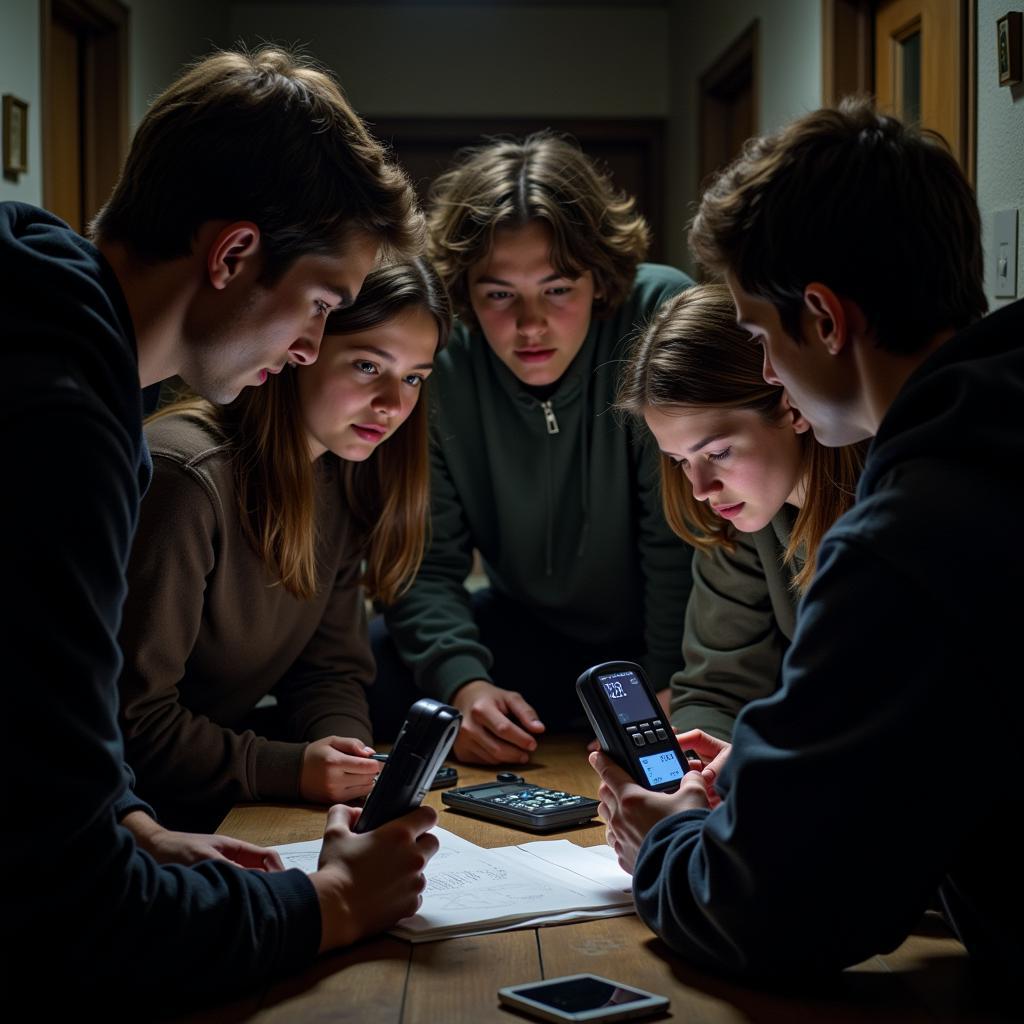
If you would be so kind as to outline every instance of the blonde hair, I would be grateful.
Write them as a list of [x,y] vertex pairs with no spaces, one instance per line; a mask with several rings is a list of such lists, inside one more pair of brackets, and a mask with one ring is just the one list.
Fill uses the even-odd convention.
[[[723,285],[695,286],[664,302],[631,349],[621,377],[615,408],[641,419],[647,407],[667,411],[679,406],[752,409],[772,424],[780,420],[783,389],[763,381],[760,351],[747,332],[737,326],[731,295]],[[802,552],[805,562],[792,581],[795,589],[803,592],[814,575],[818,547],[827,529],[852,505],[866,447],[825,448],[808,432],[799,436],[802,448],[801,469],[806,491],[784,557],[787,566]],[[666,519],[675,533],[699,549],[708,550],[720,545],[731,551],[735,548],[734,527],[713,513],[706,503],[695,499],[688,479],[664,454],[660,458],[663,507]]]

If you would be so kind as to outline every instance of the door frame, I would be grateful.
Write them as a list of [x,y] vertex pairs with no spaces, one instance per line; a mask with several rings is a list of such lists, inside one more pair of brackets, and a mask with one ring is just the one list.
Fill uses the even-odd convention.
[[[822,97],[825,105],[834,105],[844,96],[852,94],[866,95],[871,93],[874,76],[874,3],[870,0],[822,0]],[[962,50],[963,79],[960,90],[961,115],[964,128],[960,150],[955,154],[972,187],[976,181],[977,151],[977,99],[976,70],[977,0],[958,0],[960,9],[960,43]]]

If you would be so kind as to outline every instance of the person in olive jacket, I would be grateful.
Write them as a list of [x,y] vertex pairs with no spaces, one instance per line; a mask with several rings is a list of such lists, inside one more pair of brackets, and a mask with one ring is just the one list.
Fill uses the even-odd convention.
[[636,344],[623,371],[617,408],[646,422],[661,450],[661,485],[666,518],[676,532],[694,546],[693,581],[683,632],[684,668],[672,677],[671,723],[678,732],[699,729],[728,741],[739,711],[752,700],[772,694],[779,685],[782,660],[794,632],[797,603],[814,573],[818,548],[825,532],[852,503],[866,448],[864,444],[829,449],[816,441],[806,418],[792,404],[781,387],[763,380],[761,353],[737,322],[728,288],[713,284],[697,286],[666,302]]

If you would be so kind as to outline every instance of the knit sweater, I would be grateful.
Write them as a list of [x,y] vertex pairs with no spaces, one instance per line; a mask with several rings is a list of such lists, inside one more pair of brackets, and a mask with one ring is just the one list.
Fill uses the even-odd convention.
[[[154,479],[144,500],[129,569],[129,591],[121,637],[126,659],[120,682],[122,726],[139,793],[159,809],[167,799],[179,804],[298,799],[302,756],[308,741],[331,735],[352,736],[368,743],[371,738],[364,687],[372,681],[373,665],[367,642],[364,606],[360,585],[360,539],[343,500],[340,460],[328,453],[315,463],[318,588],[315,596],[305,601],[289,594],[242,533],[229,444],[195,414],[175,413],[154,420],[145,430],[154,462]],[[270,693],[277,697],[283,734],[270,740],[244,728],[246,718],[260,699]]]

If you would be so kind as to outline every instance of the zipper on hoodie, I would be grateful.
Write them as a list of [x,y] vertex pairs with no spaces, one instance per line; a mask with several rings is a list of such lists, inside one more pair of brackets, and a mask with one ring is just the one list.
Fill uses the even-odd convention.
[[540,402],[540,405],[544,414],[548,435],[559,434],[559,425],[552,406],[552,402],[549,400]]

